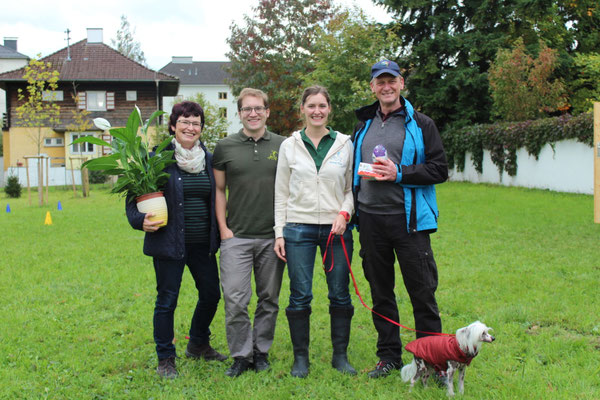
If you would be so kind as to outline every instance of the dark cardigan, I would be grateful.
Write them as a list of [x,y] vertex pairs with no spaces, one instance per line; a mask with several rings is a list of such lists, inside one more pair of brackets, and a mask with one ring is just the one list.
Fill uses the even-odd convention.
[[[152,233],[146,231],[143,250],[145,255],[163,259],[180,260],[184,258],[185,252],[185,236],[183,183],[179,167],[174,163],[164,169],[170,176],[163,189],[168,209],[168,221],[167,225]],[[216,219],[215,206],[215,195],[216,191],[215,182],[212,166],[212,154],[207,151],[204,145],[199,142],[206,154],[206,169],[208,173],[211,187],[209,246],[209,254],[215,254],[220,245],[220,236]],[[126,200],[126,212],[129,223],[135,229],[142,230],[145,214],[138,212],[134,197],[128,196]],[[170,144],[166,150],[173,150],[174,146]]]

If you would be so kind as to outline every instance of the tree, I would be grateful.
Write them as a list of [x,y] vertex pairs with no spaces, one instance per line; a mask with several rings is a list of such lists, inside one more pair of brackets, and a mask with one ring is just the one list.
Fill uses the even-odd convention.
[[450,123],[462,124],[485,123],[490,121],[492,105],[487,76],[488,69],[499,48],[508,47],[521,36],[527,49],[531,50],[537,47],[539,39],[543,39],[550,48],[558,49],[559,63],[556,71],[568,83],[572,78],[572,52],[577,51],[589,51],[600,46],[600,17],[597,0],[515,0],[493,1],[475,0],[469,1],[447,0],[373,0],[384,5],[396,17],[392,26],[405,47],[398,63],[408,71],[405,77],[410,96],[414,104],[432,117],[441,129]]
[[334,12],[329,0],[259,0],[258,6],[252,8],[255,14],[251,17],[244,15],[245,26],[238,26],[233,23],[230,27],[231,34],[227,41],[231,50],[226,54],[231,62],[229,72],[231,76],[230,83],[236,96],[245,86],[264,90],[270,97],[270,116],[268,122],[270,129],[283,134],[288,134],[298,127],[299,119],[293,116],[292,111],[298,108],[298,99],[302,90],[303,76],[314,70],[313,52],[318,33],[317,28],[325,26]]
[[140,43],[134,39],[135,28],[131,29],[130,24],[125,15],[121,15],[121,25],[116,34],[116,38],[111,39],[111,44],[116,50],[125,56],[145,66],[147,65],[144,53],[141,49]]
[[527,53],[522,39],[518,39],[512,50],[504,49],[498,50],[496,59],[489,69],[489,81],[492,93],[494,114],[501,119],[512,121],[520,121],[539,118],[556,111],[567,109],[565,85],[561,79],[557,79],[552,76],[557,64],[557,51],[547,47],[544,42],[540,40],[537,58]]
[[[67,131],[83,133],[92,127],[92,122],[89,118],[90,111],[84,109],[80,109],[79,105],[80,101],[79,95],[78,95],[75,83],[73,81],[73,92],[72,96],[75,106],[75,107],[71,109],[72,118],[70,123],[66,127]],[[87,168],[81,168],[82,192],[84,197],[88,197],[89,193],[89,174]],[[87,144],[82,143],[78,145],[80,149]]]
[[[59,72],[52,69],[52,64],[33,58],[25,68],[25,72],[23,77],[27,82],[27,86],[25,92],[19,87],[17,95],[20,105],[16,108],[16,112],[22,126],[37,128],[30,136],[37,146],[37,154],[40,155],[43,138],[42,133],[42,127],[51,126],[59,122],[60,108],[54,101],[55,95],[55,91],[58,86]],[[42,159],[38,158],[38,194],[39,206],[43,203],[43,172]]]
[[397,38],[395,34],[389,30],[377,25],[366,16],[362,10],[356,8],[352,10],[346,10],[334,16],[330,21],[325,29],[319,29],[319,36],[315,43],[314,49],[315,69],[304,78],[304,87],[319,83],[328,88],[332,102],[333,110],[330,119],[330,125],[341,132],[351,133],[356,123],[354,110],[375,100],[369,85],[370,68],[373,63],[383,58],[394,58],[398,47]]
[[42,132],[42,127],[47,126],[51,126],[59,122],[60,107],[54,101],[54,92],[58,86],[59,72],[52,69],[51,63],[42,61],[34,58],[30,60],[29,64],[25,67],[25,72],[23,77],[27,82],[26,90],[18,89],[18,100],[21,104],[16,109],[17,115],[20,120],[20,124],[24,126],[35,127],[38,129],[30,136],[37,146],[37,154],[41,154],[41,146],[43,141]]
[[378,0],[395,14],[394,30],[399,36],[404,47],[398,62],[406,72],[404,78],[413,104],[434,119],[440,129],[453,122],[464,124],[489,122],[491,102],[489,95],[486,73],[499,45],[503,43],[505,33],[509,31],[508,23],[502,19],[512,12],[511,1],[497,2],[442,0],[429,1],[425,0],[402,1],[398,0]]
[[593,110],[593,102],[600,102],[600,53],[589,53],[587,54],[575,54],[575,65],[578,73],[572,87],[573,93],[571,100],[573,111],[576,114]]
[[204,112],[205,120],[205,124],[201,134],[201,139],[209,151],[213,151],[217,141],[227,135],[229,124],[226,116],[214,105],[208,101],[203,93],[199,92],[197,94],[186,99],[200,104]]
[[[196,102],[201,106],[204,112],[205,120],[205,124],[201,134],[201,139],[209,151],[213,151],[217,141],[227,135],[229,124],[226,116],[214,105],[208,101],[203,93],[199,92],[194,95],[187,98],[185,100]],[[170,135],[169,133],[167,124],[159,125],[155,142],[160,143]],[[168,121],[168,117],[163,120]]]
[[90,111],[83,109],[79,108],[80,99],[76,89],[76,86],[73,82],[73,92],[72,96],[75,106],[75,107],[70,110],[72,118],[70,122],[66,127],[67,130],[73,132],[84,132],[92,128],[92,122],[89,118]]

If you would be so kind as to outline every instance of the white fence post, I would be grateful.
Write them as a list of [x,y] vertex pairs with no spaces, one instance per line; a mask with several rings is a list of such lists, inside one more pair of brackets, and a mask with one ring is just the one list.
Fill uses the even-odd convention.
[[593,144],[594,156],[594,223],[600,223],[600,102],[594,102],[594,140]]

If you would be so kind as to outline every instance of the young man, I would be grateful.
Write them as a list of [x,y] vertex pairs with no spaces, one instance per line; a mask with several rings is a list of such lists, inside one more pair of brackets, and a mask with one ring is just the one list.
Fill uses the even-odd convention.
[[[377,98],[375,103],[357,110],[356,114],[360,122],[353,136],[355,151],[354,189],[364,272],[370,285],[374,311],[396,321],[400,320],[394,292],[395,280],[394,261],[397,256],[405,286],[411,299],[416,330],[429,332],[441,332],[441,322],[435,296],[438,281],[437,269],[430,244],[429,234],[437,229],[438,212],[434,185],[446,181],[448,173],[446,158],[439,133],[432,119],[414,110],[413,106],[399,94],[405,85],[397,64],[387,59],[373,64],[370,87]],[[375,378],[387,376],[393,370],[402,367],[402,346],[398,327],[373,313],[373,322],[378,333],[377,354],[380,360],[368,376]],[[380,175],[376,180],[362,180],[358,175],[358,166],[361,161],[371,163],[374,148],[379,145],[385,146],[387,157],[377,157],[378,164],[373,165],[374,172]]]
[[[244,88],[238,98],[238,111],[243,127],[240,131],[219,141],[214,152],[213,162],[216,187],[216,214],[221,237],[220,264],[221,281],[225,306],[227,339],[231,355],[234,359],[232,366],[226,371],[226,376],[235,377],[252,368],[259,372],[269,368],[268,353],[273,340],[278,309],[278,303],[284,264],[274,253],[274,188],[278,151],[284,138],[267,130],[265,126],[269,113],[268,96],[258,89]],[[253,325],[247,313],[252,292],[252,271],[254,276],[258,300]]]

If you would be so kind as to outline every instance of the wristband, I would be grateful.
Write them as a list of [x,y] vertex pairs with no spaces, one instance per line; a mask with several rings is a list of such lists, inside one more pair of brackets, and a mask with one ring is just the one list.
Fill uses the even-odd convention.
[[350,220],[350,216],[348,212],[344,211],[340,211],[339,214],[343,216],[346,222],[349,222]]

